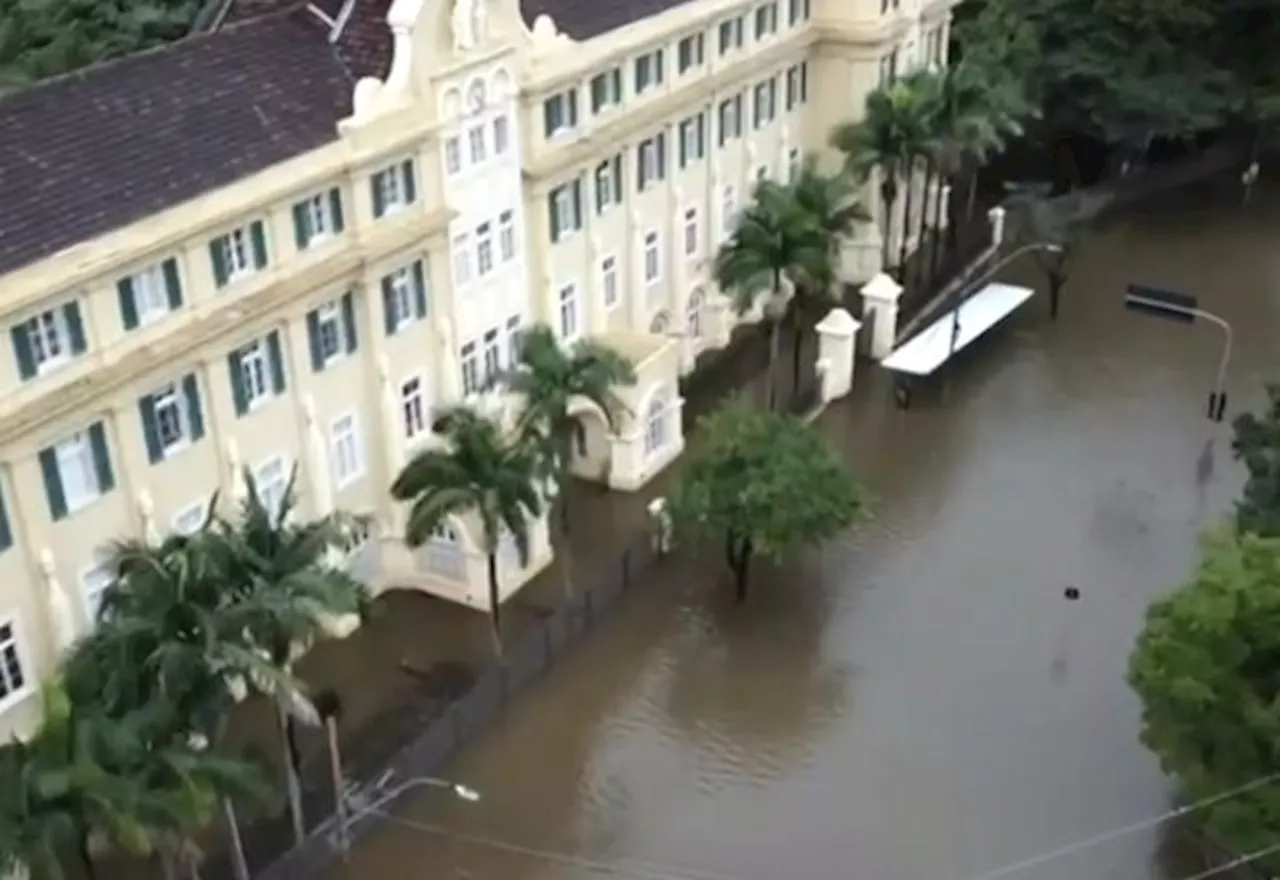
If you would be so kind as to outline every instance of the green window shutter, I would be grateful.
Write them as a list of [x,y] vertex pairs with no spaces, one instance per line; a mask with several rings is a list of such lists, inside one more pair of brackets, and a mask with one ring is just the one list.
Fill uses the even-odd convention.
[[664,181],[666,174],[666,147],[665,134],[660,132],[655,139],[655,146],[657,158],[657,178]]
[[100,420],[89,427],[89,437],[92,456],[101,494],[106,494],[114,488],[114,479],[105,434],[104,424]]
[[416,316],[421,319],[426,317],[428,307],[424,264],[422,260],[416,260],[412,267],[412,273],[414,289]]
[[133,281],[132,277],[126,277],[118,280],[117,287],[119,304],[123,328],[127,331],[136,328],[139,322],[136,305]]
[[227,241],[225,235],[212,240],[209,245],[209,250],[214,279],[217,287],[222,287],[227,284],[230,274],[227,257]]
[[654,55],[654,80],[655,84],[662,84],[664,77],[664,61],[665,53],[661,50],[657,50]]
[[358,342],[356,317],[354,309],[354,296],[352,292],[348,292],[341,298],[341,312],[345,334],[346,350],[349,354],[356,350]]
[[12,546],[13,540],[12,527],[9,520],[8,510],[2,495],[0,495],[0,552]]
[[384,276],[381,282],[381,286],[384,308],[384,324],[386,335],[391,336],[395,334],[397,327],[397,320],[394,289],[392,283],[391,276]]
[[63,312],[68,332],[70,349],[73,355],[82,354],[86,348],[86,342],[79,304],[76,300],[66,304],[63,308]]
[[272,371],[273,385],[275,392],[282,394],[286,389],[286,378],[279,331],[272,331],[267,338],[267,343],[270,366]]
[[250,236],[254,262],[256,268],[261,269],[267,266],[268,258],[264,226],[261,221],[254,221],[250,226]]
[[66,500],[60,473],[58,468],[55,450],[50,447],[41,450],[38,456],[42,473],[51,518],[55,521],[63,519],[67,514]]
[[556,130],[556,122],[553,110],[553,103],[550,99],[543,103],[544,115],[544,136],[549,139]]
[[306,324],[311,363],[314,372],[321,372],[324,368],[324,362],[323,353],[321,349],[319,315],[317,310],[312,310],[307,313],[305,322]]
[[196,375],[192,373],[187,375],[182,382],[182,388],[187,407],[187,412],[191,441],[195,442],[203,438],[205,431],[201,399]]
[[548,210],[550,234],[551,242],[559,242],[562,232],[559,223],[558,213],[556,209],[556,193],[553,191],[548,197]]
[[11,328],[11,339],[20,377],[24,380],[28,380],[36,375],[36,367],[25,323],[18,323]]
[[582,225],[582,185],[580,179],[575,179],[572,184],[572,202],[573,204],[572,221],[574,229],[580,229]]
[[306,250],[311,236],[310,219],[305,202],[299,202],[293,206],[292,212],[296,246],[300,250]]
[[569,127],[576,127],[578,122],[577,89],[570,89],[566,92]]
[[248,411],[248,400],[242,366],[241,351],[237,350],[230,353],[228,357],[228,368],[233,398],[234,406],[237,416],[242,416]]
[[416,199],[416,185],[414,163],[412,159],[406,159],[401,166],[401,172],[403,176],[403,188],[406,204],[413,203]]
[[383,189],[381,185],[382,175],[388,172],[379,172],[371,175],[370,182],[371,195],[373,206],[373,211],[375,218],[380,218],[385,214],[386,208]]
[[176,310],[183,305],[183,293],[176,258],[168,258],[162,264],[162,272],[165,283],[168,301],[171,309]]
[[139,400],[139,410],[144,438],[149,460],[153,464],[163,460],[163,450],[156,423],[154,400],[153,395],[143,395]]
[[335,187],[329,191],[330,217],[333,228],[335,234],[343,232],[344,227],[344,223],[341,190]]

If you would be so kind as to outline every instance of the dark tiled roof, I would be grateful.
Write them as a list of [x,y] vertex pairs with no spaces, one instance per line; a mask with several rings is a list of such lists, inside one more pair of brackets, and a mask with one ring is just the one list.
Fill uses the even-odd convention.
[[173,206],[325,144],[336,137],[336,121],[349,114],[353,82],[362,75],[384,76],[390,62],[390,33],[379,41],[387,0],[362,0],[349,28],[353,38],[331,46],[320,21],[296,8],[226,25],[215,32],[196,35],[170,45],[64,76],[0,99],[0,273],[10,271]]
[[521,10],[527,25],[531,28],[539,15],[545,14],[551,17],[559,30],[575,40],[585,40],[632,23],[671,10],[692,0],[521,0]]

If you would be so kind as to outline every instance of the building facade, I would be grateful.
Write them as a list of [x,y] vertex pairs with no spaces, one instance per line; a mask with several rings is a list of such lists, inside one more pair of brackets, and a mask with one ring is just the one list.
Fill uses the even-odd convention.
[[[710,278],[711,259],[757,179],[790,175],[808,152],[821,153],[831,127],[857,113],[867,91],[904,69],[945,53],[950,0],[401,0],[327,0],[272,10],[229,0],[205,32],[164,48],[57,79],[0,100],[0,318],[8,329],[0,359],[0,734],[24,733],[38,718],[38,685],[68,644],[89,629],[108,574],[101,562],[107,541],[198,529],[213,494],[233,504],[246,467],[275,504],[296,470],[301,513],[309,517],[337,508],[372,516],[375,527],[352,561],[375,588],[414,587],[482,609],[487,601],[476,525],[460,519],[415,553],[401,544],[403,517],[386,490],[404,460],[432,438],[432,409],[467,399],[508,415],[511,403],[484,393],[486,380],[511,363],[522,327],[542,321],[568,341],[590,336],[613,345],[636,362],[640,381],[623,392],[629,411],[614,431],[584,406],[576,471],[622,490],[637,488],[683,449],[679,378],[702,352],[725,345],[736,320]],[[551,559],[546,524],[539,522],[528,567],[503,549],[503,590],[512,592]],[[850,247],[845,271],[854,282],[875,273],[880,241],[873,222]]]

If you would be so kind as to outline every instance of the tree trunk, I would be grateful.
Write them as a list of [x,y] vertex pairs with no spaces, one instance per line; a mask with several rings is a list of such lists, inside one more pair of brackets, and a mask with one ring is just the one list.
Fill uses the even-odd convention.
[[731,532],[727,536],[726,547],[728,562],[733,573],[735,584],[735,598],[740,603],[745,601],[748,592],[749,572],[749,567],[754,548],[751,538],[746,536],[740,537]]
[[803,321],[798,304],[792,311],[792,325],[791,329],[792,341],[792,397],[798,397],[802,391],[800,384],[801,375],[802,349],[804,340],[805,330]]
[[561,542],[560,556],[563,586],[566,597],[572,597],[574,592],[571,561],[572,555],[569,551],[569,543],[571,526],[568,493],[570,474],[569,469],[573,451],[573,433],[567,432],[560,438],[561,450],[560,471],[557,484],[558,522]]
[[936,178],[936,166],[933,160],[928,159],[925,166],[923,180],[922,198],[918,223],[916,224],[917,238],[916,252],[918,257],[912,277],[914,285],[922,286],[928,283],[928,269],[930,261],[924,257],[932,257],[932,244],[926,252],[930,199],[930,188]]
[[157,857],[160,867],[161,874],[164,880],[178,880],[177,870],[174,864],[174,857],[167,847],[161,846],[157,852]]
[[[929,274],[932,281],[943,268],[945,248],[942,221],[944,212],[943,207],[944,201],[941,187],[951,183],[955,178],[951,168],[939,173],[939,181],[941,185],[934,204],[934,218],[933,227],[935,231],[935,246],[930,256],[930,267]],[[954,228],[954,211],[951,204],[952,200],[948,198],[946,207],[947,225],[945,238],[949,242],[953,242]]]
[[904,214],[901,226],[902,236],[899,245],[899,250],[897,270],[897,276],[900,284],[906,285],[906,262],[908,249],[911,214],[913,203],[913,170],[912,163],[907,163],[906,170],[906,183],[904,201]]
[[222,804],[232,846],[232,866],[235,880],[251,880],[251,875],[248,865],[237,815],[234,804],[229,798],[224,798]]
[[893,226],[893,211],[897,198],[897,183],[895,174],[891,171],[887,171],[880,188],[880,192],[883,210],[883,215],[880,232],[882,237],[881,271],[887,272],[890,266],[891,244],[891,230]]
[[499,584],[497,552],[496,548],[489,551],[487,560],[490,609],[491,631],[495,652],[498,657],[503,657],[503,645],[501,635],[500,602],[500,588]]
[[977,189],[979,174],[979,166],[975,166],[969,173],[966,215],[966,222],[972,222],[976,208],[976,203]]
[[301,757],[297,739],[296,723],[282,703],[277,702],[277,716],[283,743],[285,759],[284,766],[286,790],[289,802],[289,810],[296,844],[301,844],[305,839],[306,833],[303,809],[300,775]]
[[78,844],[78,855],[86,880],[97,880],[98,874],[90,847],[90,833],[87,830],[79,835]]
[[769,411],[777,410],[778,398],[778,368],[780,341],[780,327],[781,323],[779,319],[771,319],[767,376],[767,407]]

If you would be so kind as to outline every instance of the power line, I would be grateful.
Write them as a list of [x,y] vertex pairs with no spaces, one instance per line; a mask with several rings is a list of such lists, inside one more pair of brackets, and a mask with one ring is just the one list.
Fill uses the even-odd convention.
[[1253,862],[1276,853],[1280,853],[1280,843],[1265,848],[1257,850],[1200,873],[1179,879],[1182,880],[1205,880],[1216,875]]

